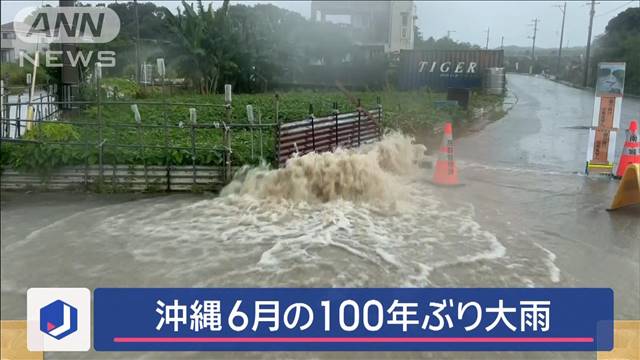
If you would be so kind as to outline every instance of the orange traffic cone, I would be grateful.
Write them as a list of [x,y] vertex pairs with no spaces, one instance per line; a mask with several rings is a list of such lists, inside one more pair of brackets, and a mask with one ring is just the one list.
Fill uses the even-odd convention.
[[636,163],[640,163],[640,141],[638,135],[638,124],[636,120],[632,120],[629,127],[624,145],[620,159],[618,163],[618,168],[616,173],[616,177],[622,177],[624,174],[627,167],[631,164]]
[[435,170],[433,176],[432,182],[437,185],[452,186],[460,185],[458,177],[458,174],[453,157],[453,144],[452,127],[451,123],[445,123],[444,128],[443,143],[439,150],[438,159],[435,165]]

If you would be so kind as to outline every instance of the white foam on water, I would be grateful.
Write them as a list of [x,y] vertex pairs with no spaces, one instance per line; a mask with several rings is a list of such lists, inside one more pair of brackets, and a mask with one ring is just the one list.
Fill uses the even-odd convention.
[[549,273],[549,277],[552,282],[556,283],[560,282],[560,276],[561,272],[559,268],[555,264],[556,257],[555,253],[552,252],[541,245],[535,242],[534,245],[541,249],[547,256],[543,259],[543,262],[548,269]]
[[549,170],[548,167],[536,167],[533,165],[529,164],[529,167],[500,166],[462,160],[458,160],[457,163],[461,169],[479,169],[489,171],[510,173],[527,174],[549,176],[572,176],[575,174],[567,170],[566,172]]
[[[381,142],[355,150],[339,150],[334,153],[310,154],[293,159],[282,169],[272,170],[262,167],[242,171],[219,197],[201,198],[173,196],[112,205],[73,219],[74,227],[81,221],[83,234],[72,241],[97,258],[74,260],[75,271],[96,277],[112,275],[109,285],[170,286],[296,286],[333,287],[457,285],[463,277],[470,285],[503,286],[503,279],[492,274],[492,269],[524,261],[511,255],[499,238],[477,221],[475,208],[470,204],[450,205],[439,190],[427,184],[425,171],[418,166],[425,150],[401,134],[389,134]],[[514,280],[509,285],[529,286],[529,270],[523,266],[505,270]],[[50,225],[46,230],[65,234],[70,219]],[[45,241],[46,232],[40,232],[30,240]],[[122,281],[120,273],[129,273],[129,278]],[[52,249],[52,257],[64,249]],[[476,273],[488,274],[477,278]]]
[[497,260],[505,255],[506,249],[495,236],[476,221],[474,208],[470,205],[453,208],[447,207],[424,181],[424,172],[418,165],[422,161],[424,147],[413,144],[410,138],[396,133],[386,136],[383,141],[357,150],[338,150],[333,153],[309,154],[290,160],[284,169],[270,170],[264,167],[243,170],[223,192],[221,197],[192,202],[136,208],[115,214],[101,223],[100,230],[109,235],[134,239],[125,243],[126,249],[138,262],[164,264],[163,273],[170,278],[192,278],[196,274],[209,274],[208,278],[200,282],[210,286],[230,285],[317,286],[422,286],[430,284],[429,274],[450,266],[465,266],[476,262]]

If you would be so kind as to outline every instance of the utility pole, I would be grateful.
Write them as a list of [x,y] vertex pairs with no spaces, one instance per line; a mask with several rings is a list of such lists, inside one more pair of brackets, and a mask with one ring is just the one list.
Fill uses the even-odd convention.
[[563,36],[565,23],[566,9],[567,4],[565,0],[563,8],[558,5],[556,5],[562,12],[563,16],[562,17],[562,24],[561,28],[560,41],[558,53],[558,57],[556,71],[556,76],[560,76],[561,56],[562,52]]
[[488,50],[489,43],[490,29],[491,28],[488,28],[486,32],[487,34],[486,43],[486,47],[484,48]]
[[[67,54],[70,56],[64,56],[61,72],[60,84],[57,95],[59,101],[62,101],[62,115],[67,116],[72,109],[70,102],[73,100],[78,91],[78,86],[80,82],[80,75],[77,67],[72,64],[70,58],[77,58],[78,49],[75,43],[71,43],[65,42],[66,36],[62,36],[60,44],[62,52]],[[59,0],[59,7],[73,7],[76,5],[74,0]],[[57,26],[69,26],[68,21],[64,20],[63,24],[58,24]]]
[[504,47],[504,36],[501,36],[501,43],[500,48],[503,49]]
[[141,72],[140,63],[140,31],[139,26],[138,5],[137,0],[134,0],[135,23],[136,27],[136,45],[135,43],[136,49],[136,83],[140,85],[140,70]]
[[533,61],[535,61],[535,43],[537,34],[538,26],[539,19],[536,18],[532,20],[532,21],[534,29],[533,30],[533,36],[529,37],[530,38],[533,40],[532,43],[532,49],[531,56]]
[[450,38],[450,34],[456,32],[455,30],[447,30],[447,38]]
[[588,32],[588,36],[586,49],[585,64],[583,80],[583,85],[585,88],[588,84],[589,67],[590,55],[591,40],[592,32],[593,20],[595,13],[595,0],[591,0],[590,18]]

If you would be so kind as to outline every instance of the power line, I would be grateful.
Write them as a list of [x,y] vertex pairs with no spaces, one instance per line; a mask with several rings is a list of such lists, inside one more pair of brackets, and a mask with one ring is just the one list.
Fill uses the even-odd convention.
[[601,14],[597,16],[594,17],[598,18],[607,15],[620,9],[627,6],[635,1],[636,0],[633,0],[626,3],[621,6],[604,13]]

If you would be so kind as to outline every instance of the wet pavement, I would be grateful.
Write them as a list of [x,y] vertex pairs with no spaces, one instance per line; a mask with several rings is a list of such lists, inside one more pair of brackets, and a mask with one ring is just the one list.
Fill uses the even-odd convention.
[[[509,75],[508,86],[518,102],[505,117],[480,131],[456,141],[456,154],[464,187],[447,190],[429,185],[429,173],[406,162],[414,150],[397,137],[358,154],[330,154],[314,159],[302,159],[285,179],[265,170],[236,184],[224,196],[181,194],[160,196],[76,194],[2,194],[2,319],[24,319],[26,288],[41,286],[118,287],[333,286],[337,287],[448,286],[491,287],[612,287],[615,294],[616,319],[640,319],[640,208],[611,213],[605,211],[615,192],[617,181],[602,177],[583,176],[588,131],[569,128],[590,124],[594,93],[575,89],[544,79]],[[400,354],[377,353],[269,353],[227,354],[91,353],[87,354],[49,354],[51,358],[251,358],[352,358],[545,359],[595,359],[595,353],[406,353]],[[640,114],[640,101],[626,98],[623,104],[623,125]],[[390,162],[379,165],[379,154],[389,151]],[[319,191],[332,200],[327,202],[312,201]],[[335,187],[335,174],[340,174],[340,187]],[[295,172],[297,165],[306,172]]]

